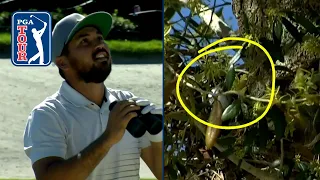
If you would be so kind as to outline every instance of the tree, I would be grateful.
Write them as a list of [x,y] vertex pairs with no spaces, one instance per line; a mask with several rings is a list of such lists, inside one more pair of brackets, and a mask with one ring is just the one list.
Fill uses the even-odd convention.
[[[319,16],[320,2],[316,0],[267,0],[251,0],[247,1],[235,0],[221,4],[215,3],[209,7],[205,1],[196,0],[184,1],[165,1],[165,85],[164,89],[165,117],[165,178],[170,179],[233,179],[239,178],[254,179],[320,179],[320,165],[319,157],[320,147],[320,108],[319,104],[320,72],[320,20]],[[185,111],[177,97],[176,86],[177,78],[189,61],[199,55],[199,50],[217,40],[227,36],[243,37],[257,42],[267,49],[273,60],[276,72],[276,81],[273,101],[267,114],[258,122],[248,127],[234,130],[225,130],[209,129],[218,132],[210,139],[214,145],[211,149],[208,138],[208,127],[197,121]],[[257,47],[251,44],[241,42],[229,41],[224,44],[214,46],[237,45],[243,46],[233,54],[223,51],[204,56],[186,71],[179,85],[181,98],[183,102],[189,110],[203,120],[220,119],[222,125],[227,126],[244,124],[252,121],[260,116],[266,110],[271,94],[271,65],[265,53]],[[221,11],[226,6],[232,6],[233,11],[238,20],[239,30],[235,31],[226,24]],[[191,13],[186,16],[182,16],[181,8],[188,8]],[[215,103],[220,102],[221,106],[221,114],[213,107]],[[180,16],[180,21],[172,22],[171,17],[176,14]]]

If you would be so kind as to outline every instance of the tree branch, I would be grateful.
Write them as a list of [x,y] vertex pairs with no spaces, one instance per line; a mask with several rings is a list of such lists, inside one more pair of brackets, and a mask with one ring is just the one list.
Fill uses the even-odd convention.
[[[277,175],[268,173],[257,168],[248,163],[247,161],[243,160],[240,166],[240,168],[244,170],[261,180],[276,180]],[[198,123],[200,122],[194,121],[194,123],[198,129],[202,132],[203,135],[205,135],[205,125]],[[232,154],[228,156],[228,159],[237,165],[239,163],[240,159],[238,158],[233,154]],[[225,151],[227,148],[224,147],[217,143],[213,146],[221,152]]]
[[284,156],[284,151],[283,138],[281,138],[280,142],[281,152],[280,159],[281,159],[280,163],[280,167],[281,171],[283,170]]
[[308,144],[304,145],[304,146],[308,148],[312,148],[320,139],[320,133],[318,134],[317,134],[313,140]]
[[[183,83],[188,87],[193,89],[203,94],[210,94],[214,96],[216,95],[212,93],[214,92],[212,92],[203,90],[200,88],[195,87],[191,84],[187,82],[183,79],[182,78],[182,83]],[[164,64],[172,74],[174,74],[177,79],[179,76],[179,74],[175,72],[173,68],[165,61],[164,60]],[[187,78],[191,79],[188,75]]]
[[[229,91],[222,93],[226,95],[229,94],[235,94],[241,96],[245,96],[245,97],[250,99],[253,100],[261,102],[269,103],[270,100],[268,99],[259,98],[248,95],[244,95],[236,91]],[[307,100],[306,98],[301,98],[303,99],[299,99],[293,100],[298,103],[300,102],[303,102]],[[291,100],[286,100],[288,101],[282,101],[279,103],[284,104],[291,102]]]

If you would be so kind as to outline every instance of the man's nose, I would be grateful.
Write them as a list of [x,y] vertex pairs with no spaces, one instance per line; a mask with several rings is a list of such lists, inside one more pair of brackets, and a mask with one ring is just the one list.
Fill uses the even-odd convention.
[[99,50],[103,49],[101,50],[107,50],[108,53],[108,51],[106,47],[103,43],[99,42],[101,43],[97,43],[94,48],[96,50],[101,49]]
[[107,45],[104,41],[99,41],[101,42],[97,42],[95,45],[95,49],[103,49],[107,51],[109,53],[110,53],[109,50],[108,46]]

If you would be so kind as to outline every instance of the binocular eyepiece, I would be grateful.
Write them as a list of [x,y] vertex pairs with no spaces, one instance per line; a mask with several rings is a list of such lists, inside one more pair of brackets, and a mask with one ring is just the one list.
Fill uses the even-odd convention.
[[[156,115],[149,113],[145,114],[141,114],[141,110],[145,107],[141,105],[141,109],[135,112],[139,115],[138,116],[130,120],[126,128],[131,135],[136,138],[139,138],[143,136],[146,132],[147,130],[151,135],[155,135],[161,132],[162,128],[162,116],[160,115]],[[117,101],[115,101],[110,104],[109,108],[110,112],[116,104],[118,102]]]

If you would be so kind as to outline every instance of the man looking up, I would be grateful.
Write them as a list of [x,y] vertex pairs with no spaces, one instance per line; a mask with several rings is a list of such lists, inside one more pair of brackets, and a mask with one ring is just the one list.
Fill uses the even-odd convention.
[[[105,87],[104,82],[111,72],[112,60],[110,51],[104,40],[112,27],[112,17],[107,12],[96,12],[85,17],[76,13],[66,16],[57,23],[53,31],[52,56],[54,63],[58,66],[60,75],[65,79],[57,92],[35,107],[29,115],[24,135],[24,146],[25,152],[32,162],[32,166],[37,180],[80,180],[85,179],[89,180],[112,179],[139,179],[140,156],[158,179],[162,179],[162,132],[157,135],[152,135],[147,132],[140,138],[135,138],[126,130],[126,126],[132,118],[137,116],[136,110],[142,110],[142,114],[150,113],[162,115],[162,108],[157,108],[147,100],[135,97],[131,92],[116,90]],[[114,101],[119,101],[110,112],[109,105]]]

